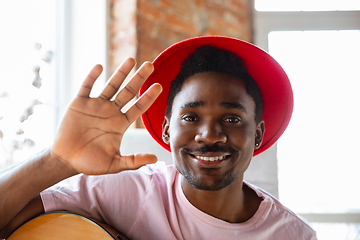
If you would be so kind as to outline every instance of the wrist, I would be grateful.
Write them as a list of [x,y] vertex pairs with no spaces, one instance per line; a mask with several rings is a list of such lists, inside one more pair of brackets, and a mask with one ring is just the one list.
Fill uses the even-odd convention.
[[68,162],[63,159],[62,159],[51,150],[51,148],[49,148],[44,150],[44,151],[40,153],[40,161],[48,167],[49,173],[52,172],[53,174],[52,176],[58,179],[58,180],[62,180],[78,174],[78,173]]

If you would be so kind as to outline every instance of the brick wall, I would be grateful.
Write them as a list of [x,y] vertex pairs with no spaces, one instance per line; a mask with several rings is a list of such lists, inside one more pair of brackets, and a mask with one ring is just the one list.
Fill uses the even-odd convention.
[[109,25],[110,45],[109,49],[110,51],[109,55],[110,57],[109,62],[111,74],[115,70],[124,59],[128,57],[136,57],[137,47],[137,37],[136,30],[137,32],[136,19],[136,0],[111,0],[110,5],[110,27]]
[[115,69],[125,57],[131,56],[136,57],[139,64],[146,60],[152,61],[162,50],[174,43],[187,38],[203,35],[219,35],[235,37],[248,41],[252,41],[252,18],[251,14],[252,0],[111,0],[111,19],[110,36],[111,34],[110,60],[111,70]]
[[249,10],[251,1],[247,0],[152,0],[137,0],[137,36],[138,42],[137,59],[141,62],[145,60],[152,60],[163,50],[172,44],[181,40],[196,36],[205,35],[218,35],[229,36],[239,38],[247,41],[251,41],[252,30],[251,25],[251,15]]
[[[131,56],[136,58],[139,65],[146,60],[151,61],[163,50],[172,44],[179,41],[192,37],[204,35],[218,35],[234,37],[247,41],[252,41],[252,8],[253,0],[111,0],[111,20],[110,33],[111,37],[110,56],[110,68],[112,73],[124,58]],[[136,126],[141,127],[141,123],[139,121]]]

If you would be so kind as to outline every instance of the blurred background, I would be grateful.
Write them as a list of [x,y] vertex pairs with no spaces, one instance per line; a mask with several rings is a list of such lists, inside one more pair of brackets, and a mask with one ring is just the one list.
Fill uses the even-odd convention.
[[[360,239],[360,157],[356,150],[360,144],[360,128],[356,125],[359,118],[360,91],[360,0],[135,0],[0,0],[0,169],[16,164],[28,158],[51,144],[56,128],[66,107],[75,95],[86,75],[95,64],[101,63],[105,70],[93,89],[92,96],[97,96],[110,75],[126,57],[136,57],[139,66],[145,60],[151,61],[164,49],[174,43],[191,37],[205,35],[220,35],[234,37],[253,43],[268,52],[283,66],[289,77],[293,87],[295,102],[293,117],[288,129],[271,151],[273,164],[277,171],[278,197],[282,203],[309,221],[318,233],[319,240],[347,240]],[[143,128],[139,119],[132,127]]]

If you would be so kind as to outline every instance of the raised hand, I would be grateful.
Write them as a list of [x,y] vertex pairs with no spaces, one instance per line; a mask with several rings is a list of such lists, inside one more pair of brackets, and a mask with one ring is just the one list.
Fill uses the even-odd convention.
[[77,172],[87,174],[103,174],[119,172],[123,170],[136,169],[143,165],[156,162],[156,156],[149,154],[137,154],[123,157],[119,151],[122,138],[124,133],[130,125],[134,121],[151,106],[160,93],[162,89],[159,84],[153,84],[124,114],[121,110],[137,93],[143,83],[153,70],[152,63],[146,62],[142,65],[127,84],[118,92],[120,86],[135,65],[135,59],[129,58],[122,64],[109,80],[106,86],[99,97],[95,98],[89,97],[93,84],[102,72],[102,68],[99,64],[93,68],[85,80],[77,96],[72,102],[68,108],[60,125],[53,145],[51,151],[52,156],[68,164]]

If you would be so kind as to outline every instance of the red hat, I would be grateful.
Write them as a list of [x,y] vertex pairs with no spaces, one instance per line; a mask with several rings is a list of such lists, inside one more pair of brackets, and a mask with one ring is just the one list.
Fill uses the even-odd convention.
[[198,48],[207,45],[232,52],[243,60],[248,72],[256,82],[261,92],[263,100],[263,114],[262,118],[265,123],[265,131],[262,144],[259,149],[255,149],[254,156],[263,152],[269,148],[275,143],[285,130],[291,118],[293,107],[293,92],[288,78],[285,72],[282,68],[269,54],[257,47],[249,43],[233,38],[217,36],[205,36],[188,39],[177,43],[164,50],[153,62],[154,71],[140,89],[140,95],[144,93],[152,84],[159,83],[163,86],[163,91],[151,107],[142,116],[142,120],[147,130],[150,134],[161,146],[170,152],[170,146],[163,141],[162,136],[162,126],[164,119],[170,85],[171,81],[175,79],[179,72],[183,61]]

